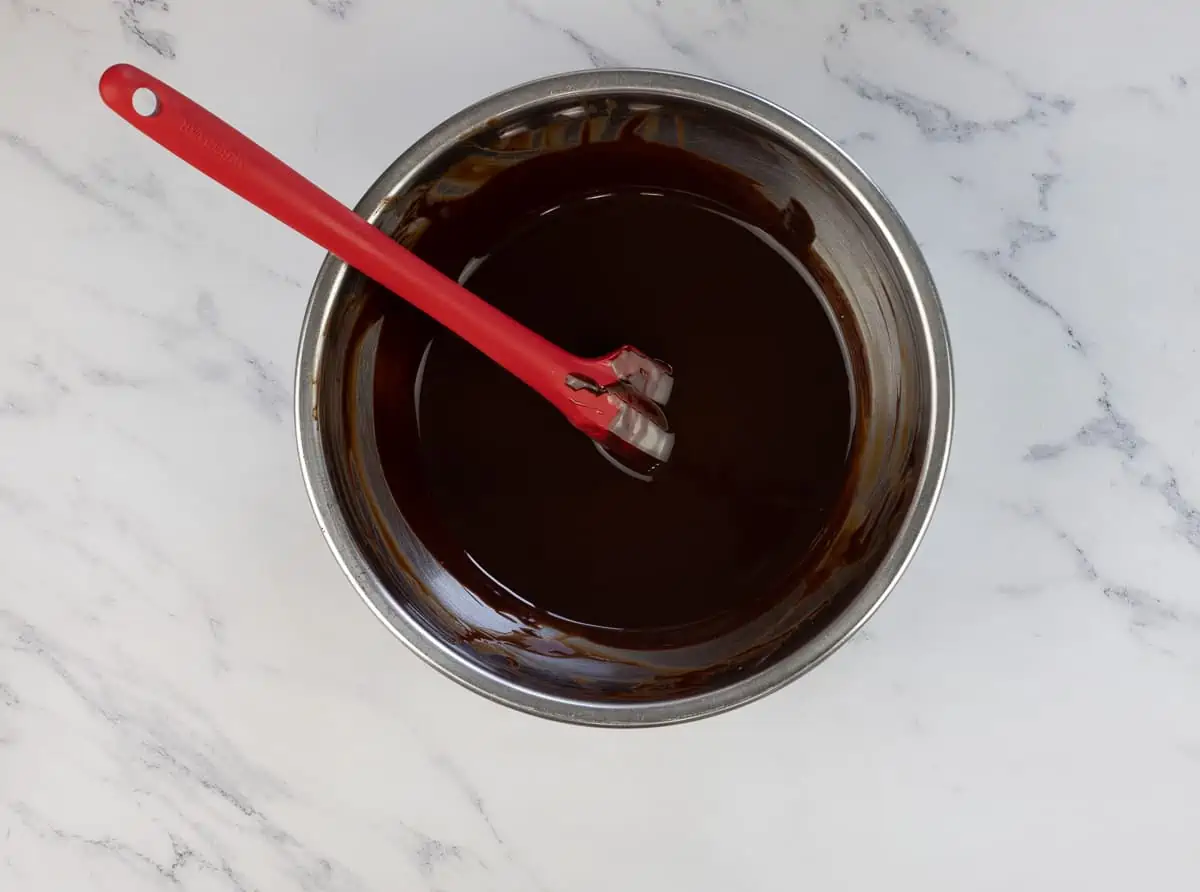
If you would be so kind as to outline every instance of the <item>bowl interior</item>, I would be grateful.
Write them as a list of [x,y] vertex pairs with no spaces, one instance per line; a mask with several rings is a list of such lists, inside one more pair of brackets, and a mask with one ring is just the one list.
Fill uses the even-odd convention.
[[419,652],[460,680],[496,698],[561,717],[584,717],[592,707],[622,705],[642,715],[656,705],[689,702],[763,678],[783,679],[823,656],[863,620],[893,582],[916,538],[901,543],[900,531],[930,509],[927,477],[936,439],[937,364],[927,314],[906,257],[876,212],[883,199],[864,202],[860,189],[872,187],[825,139],[803,127],[771,108],[754,115],[751,100],[720,101],[664,90],[620,86],[582,96],[544,96],[471,123],[469,111],[403,157],[376,185],[370,207],[359,207],[375,224],[455,278],[473,252],[445,247],[436,240],[438,213],[464,197],[486,189],[497,174],[549,153],[567,152],[578,145],[633,138],[683,149],[757,183],[754,200],[767,204],[783,223],[779,240],[810,272],[843,339],[853,382],[856,416],[848,476],[834,517],[803,560],[786,595],[751,621],[707,630],[679,646],[657,648],[652,636],[637,646],[616,648],[571,628],[532,627],[492,609],[441,568],[422,539],[429,534],[419,521],[429,501],[418,462],[416,423],[398,448],[412,451],[412,479],[387,485],[375,446],[373,400],[382,375],[396,398],[413,400],[421,355],[434,329],[418,311],[388,311],[387,325],[401,325],[406,347],[400,360],[383,369],[376,361],[382,324],[376,285],[331,259],[318,282],[311,311],[311,418],[300,416],[301,440],[312,444],[310,487],[319,514],[356,585],[383,619]]

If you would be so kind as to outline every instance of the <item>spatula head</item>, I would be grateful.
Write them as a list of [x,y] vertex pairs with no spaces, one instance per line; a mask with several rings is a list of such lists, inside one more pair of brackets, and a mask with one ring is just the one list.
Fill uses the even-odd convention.
[[653,359],[632,346],[625,346],[605,357],[617,379],[626,383],[634,390],[661,406],[666,406],[673,388],[673,369],[666,363]]

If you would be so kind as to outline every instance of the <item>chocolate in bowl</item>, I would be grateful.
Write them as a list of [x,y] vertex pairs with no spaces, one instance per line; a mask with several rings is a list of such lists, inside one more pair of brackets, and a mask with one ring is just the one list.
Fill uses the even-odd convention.
[[385,173],[357,210],[411,249],[540,333],[585,356],[632,342],[676,365],[677,385],[668,412],[677,435],[676,453],[650,484],[620,476],[538,396],[417,312],[331,258],[318,277],[301,347],[296,400],[302,459],[317,515],[343,565],[370,605],[416,651],[465,684],[500,701],[549,717],[598,724],[656,724],[717,712],[766,693],[816,664],[861,624],[895,582],[928,520],[944,468],[950,429],[950,365],[939,306],[924,264],[895,212],[839,150],[789,114],[732,88],[664,73],[607,71],[564,76],[502,93],[441,125]]

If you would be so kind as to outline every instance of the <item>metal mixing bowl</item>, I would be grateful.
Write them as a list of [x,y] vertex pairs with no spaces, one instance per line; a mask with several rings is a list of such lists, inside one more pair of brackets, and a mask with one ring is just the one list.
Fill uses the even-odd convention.
[[[357,205],[358,213],[418,252],[425,220],[416,209],[471,193],[496,172],[540,152],[564,150],[586,138],[601,139],[635,116],[654,125],[641,128],[642,137],[669,142],[743,173],[781,210],[795,200],[813,217],[816,233],[809,264],[847,347],[856,400],[853,458],[837,521],[793,593],[761,616],[716,640],[680,648],[613,651],[574,632],[506,626],[439,565],[405,516],[408,493],[389,490],[374,452],[371,403],[376,333],[363,315],[374,285],[331,255],[325,260],[314,285],[302,332],[296,378],[296,421],[303,474],[321,528],[348,577],[377,616],[416,653],[460,683],[499,702],[552,719],[618,727],[678,722],[724,711],[774,691],[820,663],[864,623],[898,581],[930,520],[948,458],[952,418],[952,370],[945,324],[933,282],[914,240],[891,205],[858,167],[827,138],[788,112],[744,91],[696,77],[645,70],[603,70],[560,75],[512,88],[470,107],[433,130],[386,170]],[[414,341],[411,375],[416,376],[420,344]]]

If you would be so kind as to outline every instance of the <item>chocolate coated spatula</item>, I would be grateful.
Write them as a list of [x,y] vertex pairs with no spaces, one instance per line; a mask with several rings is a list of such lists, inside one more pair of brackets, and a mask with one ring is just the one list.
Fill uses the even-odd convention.
[[628,345],[595,360],[577,357],[534,333],[421,260],[237,130],[170,87],[134,66],[118,63],[105,71],[98,84],[103,101],[127,122],[201,172],[321,246],[420,309],[526,383],[553,404],[574,426],[615,454],[662,462],[668,459],[674,440],[661,407],[668,402],[673,382],[671,368]]

